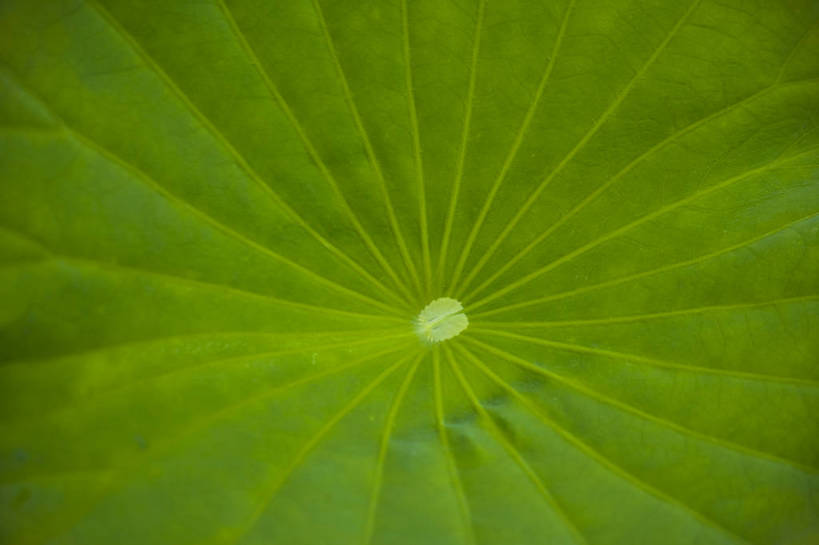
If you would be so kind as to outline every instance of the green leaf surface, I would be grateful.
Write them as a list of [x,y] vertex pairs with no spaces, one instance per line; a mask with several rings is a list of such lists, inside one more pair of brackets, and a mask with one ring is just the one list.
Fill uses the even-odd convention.
[[19,545],[281,545],[819,544],[819,24],[817,0],[185,0],[1,0],[0,5],[0,543]]

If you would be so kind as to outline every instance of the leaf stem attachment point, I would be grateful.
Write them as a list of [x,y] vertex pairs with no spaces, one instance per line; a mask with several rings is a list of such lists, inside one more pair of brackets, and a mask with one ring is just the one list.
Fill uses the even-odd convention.
[[430,302],[419,314],[415,321],[415,331],[419,338],[426,344],[434,344],[455,337],[467,328],[469,322],[467,317],[463,312],[463,305],[455,299],[447,297],[441,297]]

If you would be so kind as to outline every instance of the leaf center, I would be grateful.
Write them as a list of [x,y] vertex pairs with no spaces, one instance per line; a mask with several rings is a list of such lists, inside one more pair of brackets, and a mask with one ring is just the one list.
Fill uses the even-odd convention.
[[452,338],[456,336],[466,329],[469,323],[467,317],[463,312],[463,305],[457,300],[446,297],[441,297],[430,302],[419,314],[415,321],[415,332],[424,343],[432,344]]

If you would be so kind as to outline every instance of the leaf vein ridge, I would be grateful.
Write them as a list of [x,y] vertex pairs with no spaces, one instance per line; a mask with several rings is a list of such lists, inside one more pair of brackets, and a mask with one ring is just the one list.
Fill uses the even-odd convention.
[[481,326],[489,328],[520,327],[558,327],[626,323],[643,321],[719,311],[741,309],[751,309],[761,307],[819,300],[819,295],[807,295],[754,302],[694,307],[677,310],[649,313],[598,318],[564,320],[544,321],[471,321],[476,326]]
[[660,56],[668,45],[698,7],[702,0],[694,0],[681,17],[655,49],[648,59],[634,75],[627,85],[621,90],[603,113],[586,133],[530,195],[521,207],[471,270],[458,294],[470,284],[474,278],[514,228],[556,175],[563,170],[594,136],[630,93],[634,86]]
[[526,460],[516,447],[509,441],[498,427],[488,412],[483,406],[455,360],[452,350],[447,345],[443,345],[448,357],[448,361],[452,370],[471,403],[480,417],[488,426],[491,436],[498,442],[532,482],[538,490],[551,509],[564,524],[573,541],[579,544],[585,545],[587,541],[575,524],[569,517],[565,510],[550,491],[537,473]]
[[710,122],[769,94],[778,88],[787,87],[808,83],[813,84],[819,80],[804,80],[797,82],[790,82],[783,84],[776,82],[757,91],[736,102],[722,108],[674,132],[633,159],[614,175],[607,180],[583,199],[568,212],[562,216],[494,272],[484,281],[472,290],[472,294],[480,292],[496,280],[547,238],[563,224],[582,210],[634,168],[672,143]]
[[410,360],[411,355],[402,358],[382,372],[373,380],[358,392],[353,398],[331,417],[319,431],[308,440],[297,453],[279,477],[268,486],[263,494],[264,498],[257,508],[253,512],[234,537],[234,543],[238,543],[254,528],[265,511],[285,483],[305,460],[312,450],[322,441],[335,425],[351,412],[380,384],[390,375]]
[[[109,162],[113,163],[177,208],[183,209],[212,228],[241,243],[288,266],[317,281],[342,293],[383,309],[394,314],[398,313],[394,307],[386,303],[346,287],[315,272],[305,266],[301,265],[246,236],[208,214],[200,208],[185,200],[178,197],[139,168],[69,125],[54,112],[49,110],[50,114],[60,121],[65,133],[79,144],[97,154]],[[30,95],[35,96],[31,90],[26,90]]]
[[[343,194],[337,181],[310,140],[301,124],[288,104],[283,97],[235,19],[224,0],[218,0],[219,6],[225,19],[247,58],[256,69],[271,96],[284,113],[299,136],[305,149],[313,160],[339,200],[353,225],[356,230],[373,256],[379,263],[405,297],[409,296],[404,285],[397,276],[362,225]],[[381,283],[367,272],[367,280],[377,285]],[[285,203],[284,207],[294,215],[299,215]],[[327,241],[326,246],[336,248]]]
[[629,282],[635,280],[705,262],[711,259],[719,257],[754,244],[765,239],[779,234],[801,223],[819,217],[819,212],[798,218],[774,229],[722,249],[693,258],[653,269],[574,289],[547,296],[537,298],[527,301],[494,308],[483,312],[471,314],[474,318],[490,315],[570,297]]
[[[313,5],[332,60],[339,77],[345,95],[345,99],[352,115],[356,128],[360,135],[368,158],[376,174],[384,201],[390,224],[405,265],[418,290],[421,291],[420,279],[415,264],[410,256],[407,245],[399,225],[383,172],[377,158],[367,131],[364,126],[359,111],[352,94],[346,74],[342,66],[319,0],[313,0]],[[408,292],[406,288],[402,287],[403,291]],[[398,283],[397,277],[393,280]]]
[[[679,433],[749,457],[789,467],[806,474],[819,474],[819,468],[814,468],[795,461],[768,452],[764,452],[732,441],[697,431],[666,419],[652,415],[628,403],[610,397],[592,388],[583,385],[558,373],[551,371],[512,354],[505,350],[497,348],[472,338],[466,337],[468,342],[480,347],[488,352],[493,353],[534,372],[553,379],[562,383],[580,393],[620,410],[634,415]],[[549,343],[550,346],[554,346],[561,343]],[[632,359],[639,361],[638,357]],[[591,353],[592,349],[587,350]]]
[[563,426],[548,416],[527,397],[522,394],[482,363],[472,351],[456,343],[456,345],[472,363],[494,382],[510,393],[528,410],[545,424],[587,456],[629,484],[664,502],[680,509],[699,522],[729,536],[733,541],[738,540],[743,543],[747,543],[745,539],[681,501],[656,488],[649,483],[639,478],[585,442]]
[[455,213],[463,177],[465,161],[474,102],[474,96],[477,77],[477,70],[480,51],[481,34],[485,15],[485,0],[479,0],[478,11],[475,26],[468,87],[465,112],[460,145],[457,162],[457,168],[452,187],[452,191],[442,236],[437,269],[437,273],[440,285],[444,273]]
[[518,152],[530,124],[533,119],[550,77],[564,38],[569,19],[577,0],[571,0],[565,11],[550,56],[540,80],[534,97],[517,132],[512,148],[507,154],[501,169],[493,184],[471,229],[457,262],[451,283],[453,289],[455,288],[471,251],[472,247],[485,218],[489,211],[496,195]]
[[365,526],[363,545],[367,545],[371,542],[374,531],[376,514],[380,497],[383,479],[383,471],[389,447],[390,438],[394,427],[395,421],[403,400],[412,382],[424,354],[420,353],[417,357],[398,389],[386,417],[379,447],[378,457],[376,463],[374,483],[371,490],[368,511]]
[[433,393],[435,405],[435,425],[446,462],[451,485],[458,502],[459,511],[467,541],[471,545],[476,545],[474,530],[474,524],[466,495],[458,471],[457,462],[453,454],[446,430],[441,382],[441,374],[440,351],[436,348],[433,352]]
[[631,222],[610,231],[541,267],[474,303],[469,306],[473,308],[479,307],[511,291],[517,289],[549,271],[628,231],[700,198],[756,175],[761,174],[774,169],[789,161],[816,153],[818,148],[812,148],[788,157],[780,156],[767,163],[730,177],[704,189],[695,192],[686,197],[664,206]]
[[[259,392],[236,403],[230,404],[204,416],[185,428],[181,433],[153,449],[148,457],[133,458],[127,463],[117,469],[118,474],[123,474],[126,470],[141,467],[150,459],[156,459],[159,455],[184,445],[184,441],[209,428],[221,419],[228,417],[245,407],[272,397],[278,394],[341,372],[355,368],[368,362],[392,353],[400,354],[409,344],[401,344],[373,354],[369,354],[345,364],[298,379],[280,386],[273,386],[264,388]],[[110,481],[105,485],[97,496],[77,509],[77,517],[73,517],[66,526],[59,528],[53,535],[60,535],[80,522],[85,515],[115,492],[119,488],[128,482],[121,479]],[[395,370],[398,364],[389,369]]]

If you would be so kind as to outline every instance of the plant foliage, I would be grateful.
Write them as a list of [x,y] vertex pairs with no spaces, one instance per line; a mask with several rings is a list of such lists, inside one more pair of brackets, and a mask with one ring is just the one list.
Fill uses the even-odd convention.
[[[819,4],[814,0],[40,0],[0,1],[0,543],[33,545],[334,544],[819,544],[819,45]],[[469,326],[455,337],[432,344],[417,338],[415,318],[428,303],[443,296],[462,302]],[[466,324],[451,300],[445,305],[447,335]]]

